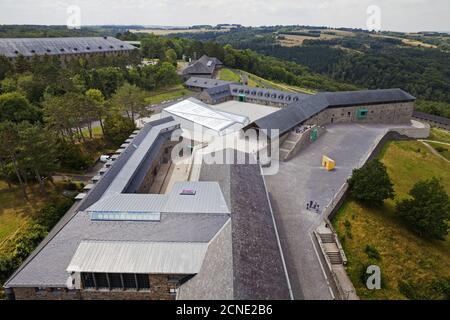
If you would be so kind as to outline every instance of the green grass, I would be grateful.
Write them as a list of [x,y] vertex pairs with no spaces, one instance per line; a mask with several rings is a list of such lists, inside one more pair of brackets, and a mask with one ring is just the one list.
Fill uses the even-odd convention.
[[[92,128],[92,134],[94,139],[97,138],[102,138],[103,136],[103,132],[101,126],[96,127]],[[86,139],[87,138],[89,137],[89,130],[87,128],[83,128],[82,131],[82,132]]]
[[450,145],[448,145],[432,142],[427,142],[427,144],[428,144],[434,148],[437,152],[445,158],[450,161]]
[[443,142],[450,143],[450,131],[434,127],[432,127],[431,130],[430,137],[427,139],[432,140],[439,141]]
[[240,76],[230,69],[226,68],[223,68],[219,70],[219,78],[220,80],[236,82],[240,82]]
[[37,186],[30,186],[27,190],[30,200],[28,203],[23,199],[21,189],[17,186],[13,185],[11,189],[9,189],[7,183],[1,180],[0,181],[0,252],[1,250],[2,244],[6,239],[12,235],[22,226],[27,224],[30,220],[39,210],[43,204],[42,198],[38,191]]
[[145,100],[147,104],[157,104],[162,102],[179,98],[191,95],[193,94],[193,92],[185,88],[181,85],[177,85],[168,89],[161,90],[157,90],[150,93],[150,94]]
[[[446,241],[428,240],[423,239],[410,232],[395,215],[395,201],[391,200],[385,202],[384,207],[376,209],[364,207],[354,201],[348,200],[343,205],[333,220],[333,224],[340,238],[349,261],[347,271],[361,299],[407,299],[400,291],[399,286],[400,281],[410,281],[424,285],[431,284],[434,280],[439,278],[450,277],[450,239],[448,235]],[[433,154],[422,144],[416,141],[397,141],[388,143],[380,154],[380,159],[384,163],[393,182],[396,195],[396,200],[404,198],[415,182],[433,177],[439,177],[447,190],[450,194],[450,164],[443,162],[440,158]],[[380,290],[367,290],[361,279],[361,270],[368,264],[380,265],[384,287]],[[367,245],[374,247],[381,254],[381,260],[375,261],[369,258],[365,250]]]

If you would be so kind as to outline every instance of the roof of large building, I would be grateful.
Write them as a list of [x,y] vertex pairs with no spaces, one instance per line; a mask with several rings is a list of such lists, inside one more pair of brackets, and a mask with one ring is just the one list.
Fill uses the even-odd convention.
[[163,110],[163,114],[168,114],[175,118],[185,120],[201,126],[215,132],[219,135],[221,135],[226,131],[237,127],[239,129],[248,124],[249,120],[247,117],[236,114],[221,111],[213,109],[204,103],[194,98],[189,98],[168,107]]
[[137,49],[134,46],[113,37],[66,37],[62,38],[4,38],[0,39],[0,55],[3,55],[7,57],[16,57],[20,55],[24,56],[43,55],[79,54],[82,53],[97,53],[115,51],[127,51]]
[[181,72],[185,75],[209,75],[213,74],[217,66],[222,64],[222,62],[216,58],[211,58],[205,55],[204,54],[201,58],[195,61],[187,67]]
[[[64,287],[68,276],[66,269],[82,241],[133,242],[141,241],[151,243],[155,242],[208,243],[229,218],[229,211],[217,182],[201,183],[177,183],[168,196],[127,194],[119,191],[112,192],[109,188],[118,179],[129,180],[134,173],[127,167],[136,164],[138,155],[141,163],[148,157],[152,157],[151,151],[142,156],[140,149],[151,149],[148,141],[155,141],[154,131],[161,133],[157,136],[169,139],[163,129],[173,130],[173,119],[169,117],[148,124],[142,129],[109,169],[81,201],[73,206],[38,247],[6,283],[6,287],[35,286],[45,286]],[[159,212],[159,219],[136,219],[128,217],[124,219],[116,219],[109,214],[116,212],[122,214],[141,214],[142,206],[148,206],[152,210],[157,207],[174,211],[169,213],[164,209]],[[105,212],[106,216],[92,218],[92,208]],[[133,201],[140,196],[139,203]],[[119,202],[115,197],[122,197]],[[121,187],[116,190],[126,190]],[[146,202],[150,199],[151,203]]]
[[414,101],[416,98],[400,89],[380,89],[376,90],[351,91],[343,92],[325,92],[319,93],[305,97],[291,104],[286,108],[280,110],[255,121],[254,124],[259,128],[270,130],[270,136],[277,136],[274,130],[278,130],[279,135],[284,133],[323,110],[327,108],[353,106],[358,106],[389,103],[397,103]]
[[110,273],[165,274],[195,274],[199,272],[209,243],[158,242],[88,241],[82,241],[79,245],[67,269],[68,272],[87,272]]
[[213,88],[218,86],[231,84],[233,82],[216,79],[212,79],[199,77],[190,77],[185,83],[185,85],[191,87],[195,87],[203,89]]
[[414,111],[413,116],[413,117],[424,120],[429,121],[430,121],[446,125],[450,125],[450,119],[445,117],[435,115],[427,113],[416,111]]
[[180,288],[180,299],[207,299],[210,293],[217,299],[289,299],[290,295],[287,277],[283,265],[280,249],[277,243],[277,238],[270,204],[260,166],[256,164],[238,164],[237,159],[243,156],[232,150],[224,150],[230,154],[229,158],[234,160],[234,164],[209,164],[203,163],[200,174],[200,181],[218,181],[228,204],[232,212],[230,226],[225,226],[210,244],[202,268],[199,273]]

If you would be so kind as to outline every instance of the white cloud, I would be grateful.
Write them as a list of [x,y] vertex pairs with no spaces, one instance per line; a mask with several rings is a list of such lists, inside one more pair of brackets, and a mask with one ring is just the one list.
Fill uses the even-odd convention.
[[82,16],[82,24],[88,25],[97,24],[133,24],[156,25],[179,25],[233,23],[240,23],[246,25],[305,24],[312,25],[324,25],[336,27],[358,27],[365,28],[367,16],[366,10],[369,5],[378,5],[381,9],[382,30],[414,31],[425,30],[450,31],[450,0],[444,0],[260,0],[42,0],[38,1],[30,0],[0,0],[0,24],[22,23],[35,24],[64,24],[67,19],[66,8],[71,5],[80,5]]

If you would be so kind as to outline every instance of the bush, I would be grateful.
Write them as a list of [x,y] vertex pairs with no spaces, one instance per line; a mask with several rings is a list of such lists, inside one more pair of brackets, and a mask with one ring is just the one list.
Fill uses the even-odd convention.
[[428,300],[449,299],[450,295],[450,279],[436,279],[430,282],[415,282],[411,280],[403,280],[399,282],[398,287],[400,292],[407,298],[411,300]]
[[379,160],[375,159],[365,164],[362,168],[353,170],[352,176],[348,181],[350,193],[350,196],[358,201],[362,202],[369,205],[381,205],[386,198],[394,199],[394,194],[393,185],[389,177],[385,166]]
[[374,246],[370,245],[366,245],[365,250],[365,252],[370,259],[379,260],[381,259],[380,253],[379,252]]
[[403,200],[397,203],[396,209],[398,214],[411,230],[421,236],[436,239],[444,240],[448,232],[449,227],[448,223],[450,219],[450,199],[445,189],[437,178],[429,180],[417,182],[409,192],[411,198]]
[[441,146],[436,146],[435,149],[437,151],[440,153],[446,152],[449,150]]
[[48,231],[52,229],[73,204],[73,200],[67,199],[62,199],[55,203],[46,205],[41,209],[39,215],[36,219],[36,223],[44,227]]

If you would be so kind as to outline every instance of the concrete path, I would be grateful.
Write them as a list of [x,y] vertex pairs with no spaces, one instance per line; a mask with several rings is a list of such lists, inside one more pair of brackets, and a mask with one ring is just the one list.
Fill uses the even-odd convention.
[[[327,127],[327,132],[313,144],[309,146],[290,161],[280,163],[279,172],[275,175],[266,177],[266,179],[272,202],[289,275],[295,299],[306,299],[311,300],[334,299],[335,295],[330,282],[327,278],[317,247],[312,240],[311,233],[323,220],[323,208],[328,205],[350,175],[353,169],[362,165],[376,143],[385,133],[388,126],[382,125],[336,124]],[[321,167],[321,156],[325,154],[336,161],[336,169],[329,173]],[[316,201],[320,206],[321,212],[317,213],[306,210],[306,203],[311,200]]]

